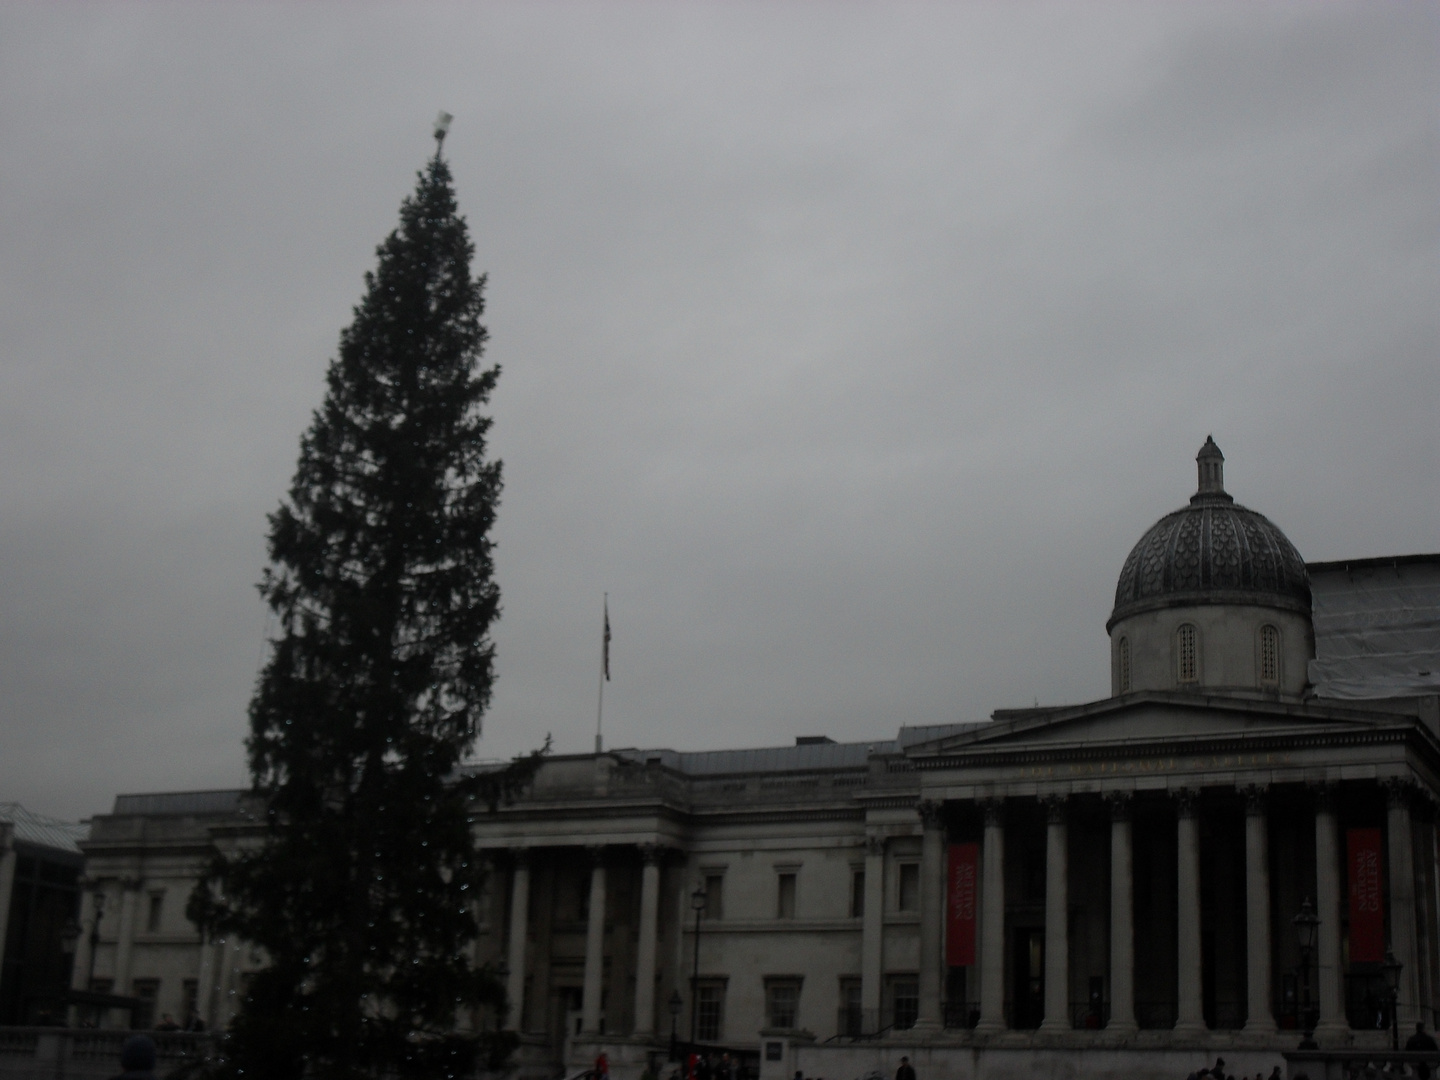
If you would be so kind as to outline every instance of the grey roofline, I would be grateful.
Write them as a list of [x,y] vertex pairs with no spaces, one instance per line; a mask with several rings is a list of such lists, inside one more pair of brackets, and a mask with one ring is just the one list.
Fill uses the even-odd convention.
[[194,791],[123,794],[115,796],[111,816],[152,815],[195,815],[232,813],[239,809],[242,800],[249,792],[247,788]]
[[1320,572],[1426,564],[1440,564],[1440,553],[1377,557],[1306,563],[1307,572]]
[[[900,755],[910,747],[993,725],[986,721],[900,727],[894,738],[847,742],[704,751],[679,751],[667,748],[618,748],[604,753],[633,765],[657,761],[661,766],[687,776],[718,776],[748,773],[811,772],[865,769],[871,755]],[[111,816],[199,815],[224,815],[238,811],[249,790],[240,788],[197,791],[125,794],[116,796]],[[595,754],[552,755],[550,761],[575,761],[591,759]],[[461,769],[496,767],[491,763],[471,763]]]
[[17,802],[0,802],[0,820],[13,825],[12,837],[16,842],[30,845],[34,847],[76,855],[80,854],[78,841],[86,839],[91,831],[88,824],[66,822],[29,810]]
[[865,768],[871,755],[901,755],[909,746],[991,725],[988,721],[901,727],[894,738],[857,741],[706,751],[676,751],[670,748],[611,750],[614,755],[636,763],[657,760],[661,765],[686,775],[715,776],[762,772],[809,772],[825,770],[852,770]]

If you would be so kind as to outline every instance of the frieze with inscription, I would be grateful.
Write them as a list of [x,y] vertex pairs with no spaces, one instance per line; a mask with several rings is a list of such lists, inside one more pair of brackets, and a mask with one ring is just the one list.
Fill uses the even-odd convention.
[[1200,756],[1146,758],[1089,762],[1076,762],[1047,765],[1023,766],[1016,770],[1017,779],[1060,779],[1095,776],[1156,774],[1273,767],[1292,765],[1292,754],[1267,752],[1251,754],[1223,754]]

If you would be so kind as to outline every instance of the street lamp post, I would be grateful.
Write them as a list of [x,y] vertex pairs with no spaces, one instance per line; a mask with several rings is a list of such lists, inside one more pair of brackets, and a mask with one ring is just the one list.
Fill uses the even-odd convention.
[[701,916],[707,904],[707,895],[703,884],[692,893],[691,904],[695,917],[693,956],[691,988],[691,1009],[690,1042],[692,1046],[696,1042],[698,1013],[698,963]]
[[1292,919],[1301,953],[1303,996],[1301,1023],[1303,1034],[1299,1049],[1303,1050],[1318,1049],[1313,1037],[1313,1026],[1310,1022],[1311,1011],[1310,988],[1310,964],[1316,940],[1320,920],[1316,915],[1311,900],[1307,897],[1303,902],[1301,910]]
[[668,1006],[672,1022],[669,1060],[673,1061],[678,1060],[677,1031],[677,1025],[678,1017],[683,1007],[683,1001],[677,989],[673,989],[668,1001]]
[[1392,1034],[1392,1049],[1399,1051],[1398,1030],[1398,991],[1401,971],[1403,966],[1395,957],[1392,951],[1387,951],[1384,962],[1381,966],[1389,996]]
[[104,892],[97,890],[93,895],[94,914],[89,935],[89,952],[87,978],[85,988],[88,992],[93,986],[95,966],[99,940],[99,927],[104,914],[105,902],[105,896]]

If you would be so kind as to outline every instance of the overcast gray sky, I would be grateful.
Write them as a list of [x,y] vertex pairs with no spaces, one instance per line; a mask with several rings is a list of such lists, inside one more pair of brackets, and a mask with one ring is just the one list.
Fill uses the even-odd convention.
[[37,4],[0,6],[0,795],[72,818],[107,809],[115,793],[242,784],[245,713],[267,627],[257,594],[267,514],[284,492],[335,341],[426,154],[437,109],[457,116],[447,147],[489,289],[490,356],[505,369],[492,409],[507,482],[499,529],[499,682],[479,756],[509,756],[554,735],[558,751],[588,750],[594,734],[602,591],[611,593],[614,681],[606,688],[606,743],[692,749],[785,743],[800,734],[887,738],[898,725],[981,719],[995,708],[1091,699],[1108,693],[1106,621],[1122,559],[1147,526],[1193,492],[1195,450],[1213,432],[1235,497],[1273,518],[1310,561],[1440,550],[1440,61],[1440,4],[904,5],[598,3],[474,5]]

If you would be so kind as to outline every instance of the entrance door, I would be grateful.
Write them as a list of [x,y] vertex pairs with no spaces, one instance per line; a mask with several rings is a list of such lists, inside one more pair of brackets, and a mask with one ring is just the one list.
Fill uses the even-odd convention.
[[561,1050],[562,1060],[568,1064],[571,1056],[571,1041],[580,1031],[582,1012],[581,1008],[582,992],[579,987],[556,987],[553,992],[552,1018],[557,1022],[560,1030],[551,1032],[552,1044]]
[[1044,1017],[1044,929],[1016,927],[1012,938],[1013,1006],[1012,1028],[1031,1029],[1039,1027]]

